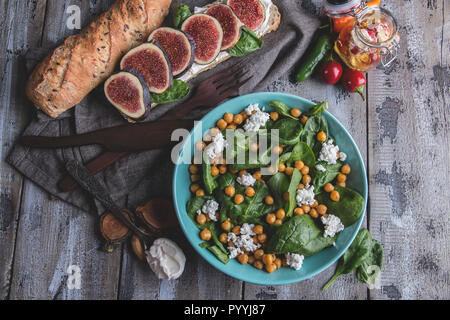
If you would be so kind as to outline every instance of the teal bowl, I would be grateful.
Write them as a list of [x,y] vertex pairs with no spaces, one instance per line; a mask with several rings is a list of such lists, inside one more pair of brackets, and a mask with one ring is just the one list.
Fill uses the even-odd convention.
[[276,100],[284,102],[288,106],[298,108],[306,112],[314,102],[296,96],[282,93],[262,92],[238,97],[221,104],[203,117],[201,127],[198,123],[189,134],[180,150],[175,167],[173,179],[173,198],[177,216],[182,229],[189,241],[197,252],[214,267],[232,277],[251,283],[265,285],[279,285],[297,282],[307,279],[321,272],[337,261],[350,245],[354,239],[363,221],[367,202],[367,181],[365,167],[360,153],[353,139],[340,122],[329,112],[325,112],[331,134],[335,139],[341,150],[348,155],[346,162],[350,164],[352,170],[347,180],[347,186],[359,192],[365,199],[364,210],[357,222],[343,230],[338,237],[334,247],[330,247],[310,257],[305,258],[302,268],[297,271],[290,268],[282,268],[270,274],[262,270],[257,269],[249,265],[241,265],[235,258],[225,265],[221,262],[208,250],[198,247],[202,241],[199,236],[199,231],[187,214],[186,205],[191,196],[189,189],[190,177],[188,170],[189,162],[191,161],[195,142],[201,139],[205,131],[214,126],[218,119],[222,117],[225,112],[238,113],[245,109],[249,104],[258,103],[260,107],[264,105],[266,111],[271,110],[268,102]]

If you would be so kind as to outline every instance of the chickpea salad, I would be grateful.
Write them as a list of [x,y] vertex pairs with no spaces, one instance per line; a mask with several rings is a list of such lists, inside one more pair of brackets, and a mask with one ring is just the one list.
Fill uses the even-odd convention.
[[187,204],[187,213],[199,229],[199,236],[203,241],[200,246],[210,251],[222,262],[226,264],[232,259],[270,273],[282,267],[289,267],[299,271],[305,258],[334,245],[340,232],[357,221],[363,212],[364,200],[362,195],[346,186],[347,175],[351,172],[351,167],[346,162],[347,155],[341,151],[328,130],[328,123],[323,113],[327,106],[326,102],[311,107],[309,111],[304,113],[298,108],[292,108],[279,101],[271,101],[268,106],[271,111],[266,112],[265,107],[254,104],[248,106],[239,114],[226,113],[217,121],[216,126],[208,130],[201,141],[195,142],[195,155],[189,169],[191,180],[190,191],[192,195]]

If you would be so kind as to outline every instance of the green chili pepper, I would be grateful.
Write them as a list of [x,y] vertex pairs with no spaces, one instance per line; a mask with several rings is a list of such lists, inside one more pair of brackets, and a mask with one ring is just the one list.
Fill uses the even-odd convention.
[[310,77],[316,67],[319,63],[321,61],[328,55],[331,50],[333,46],[333,39],[331,34],[325,33],[327,34],[321,34],[318,38],[312,49],[302,64],[297,74],[296,80],[300,83]]

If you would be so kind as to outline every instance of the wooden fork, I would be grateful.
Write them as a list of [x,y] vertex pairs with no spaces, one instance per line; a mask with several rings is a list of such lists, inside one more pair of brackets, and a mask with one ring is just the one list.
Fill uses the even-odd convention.
[[[202,81],[198,86],[191,98],[181,105],[176,107],[169,111],[163,116],[156,120],[168,120],[181,119],[195,109],[202,107],[210,107],[218,105],[222,101],[230,97],[241,87],[254,76],[250,76],[242,80],[249,72],[244,70],[244,58],[225,70],[214,75]],[[102,171],[122,158],[129,154],[129,152],[106,152],[85,164],[85,167],[94,175]],[[70,175],[66,175],[63,179],[59,181],[58,186],[62,192],[69,192],[76,188],[79,184]]]

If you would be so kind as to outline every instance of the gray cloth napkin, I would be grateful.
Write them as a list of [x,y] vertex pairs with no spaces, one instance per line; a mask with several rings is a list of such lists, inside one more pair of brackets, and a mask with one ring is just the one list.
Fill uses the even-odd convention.
[[[310,13],[317,13],[317,7],[309,1],[274,0],[274,3],[278,6],[281,13],[281,23],[278,30],[265,36],[263,48],[249,56],[248,67],[254,78],[238,91],[240,95],[252,92],[263,91],[274,81],[283,75],[291,73],[310,42],[313,35],[319,24],[319,20]],[[170,159],[170,150],[151,150],[132,154],[112,165],[97,175],[108,189],[113,199],[121,205],[126,205],[130,208],[140,205],[147,199],[154,197],[171,197],[172,163]],[[100,215],[104,209],[99,203],[93,202],[91,197],[79,188],[69,193],[62,193],[56,185],[66,174],[64,163],[72,158],[85,163],[101,154],[104,150],[97,146],[88,146],[47,150],[25,148],[16,144],[6,161],[25,176],[40,186],[52,195],[88,212],[95,207]],[[105,99],[102,86],[99,86],[79,104],[56,119],[51,119],[39,111],[25,130],[24,135],[58,136],[84,133],[102,128],[125,124],[124,120],[114,108]],[[31,52],[25,57],[28,71],[31,72],[34,66],[51,49],[44,48]],[[191,88],[210,75],[225,69],[237,60],[231,59],[189,82]],[[153,110],[149,120],[154,120],[181,102],[175,104],[161,105]],[[179,1],[173,1],[172,8],[179,3],[187,3],[192,7],[205,5],[211,1]],[[199,119],[204,112],[194,112],[190,117]],[[171,25],[171,12],[164,24]],[[30,112],[35,109],[29,102]]]

